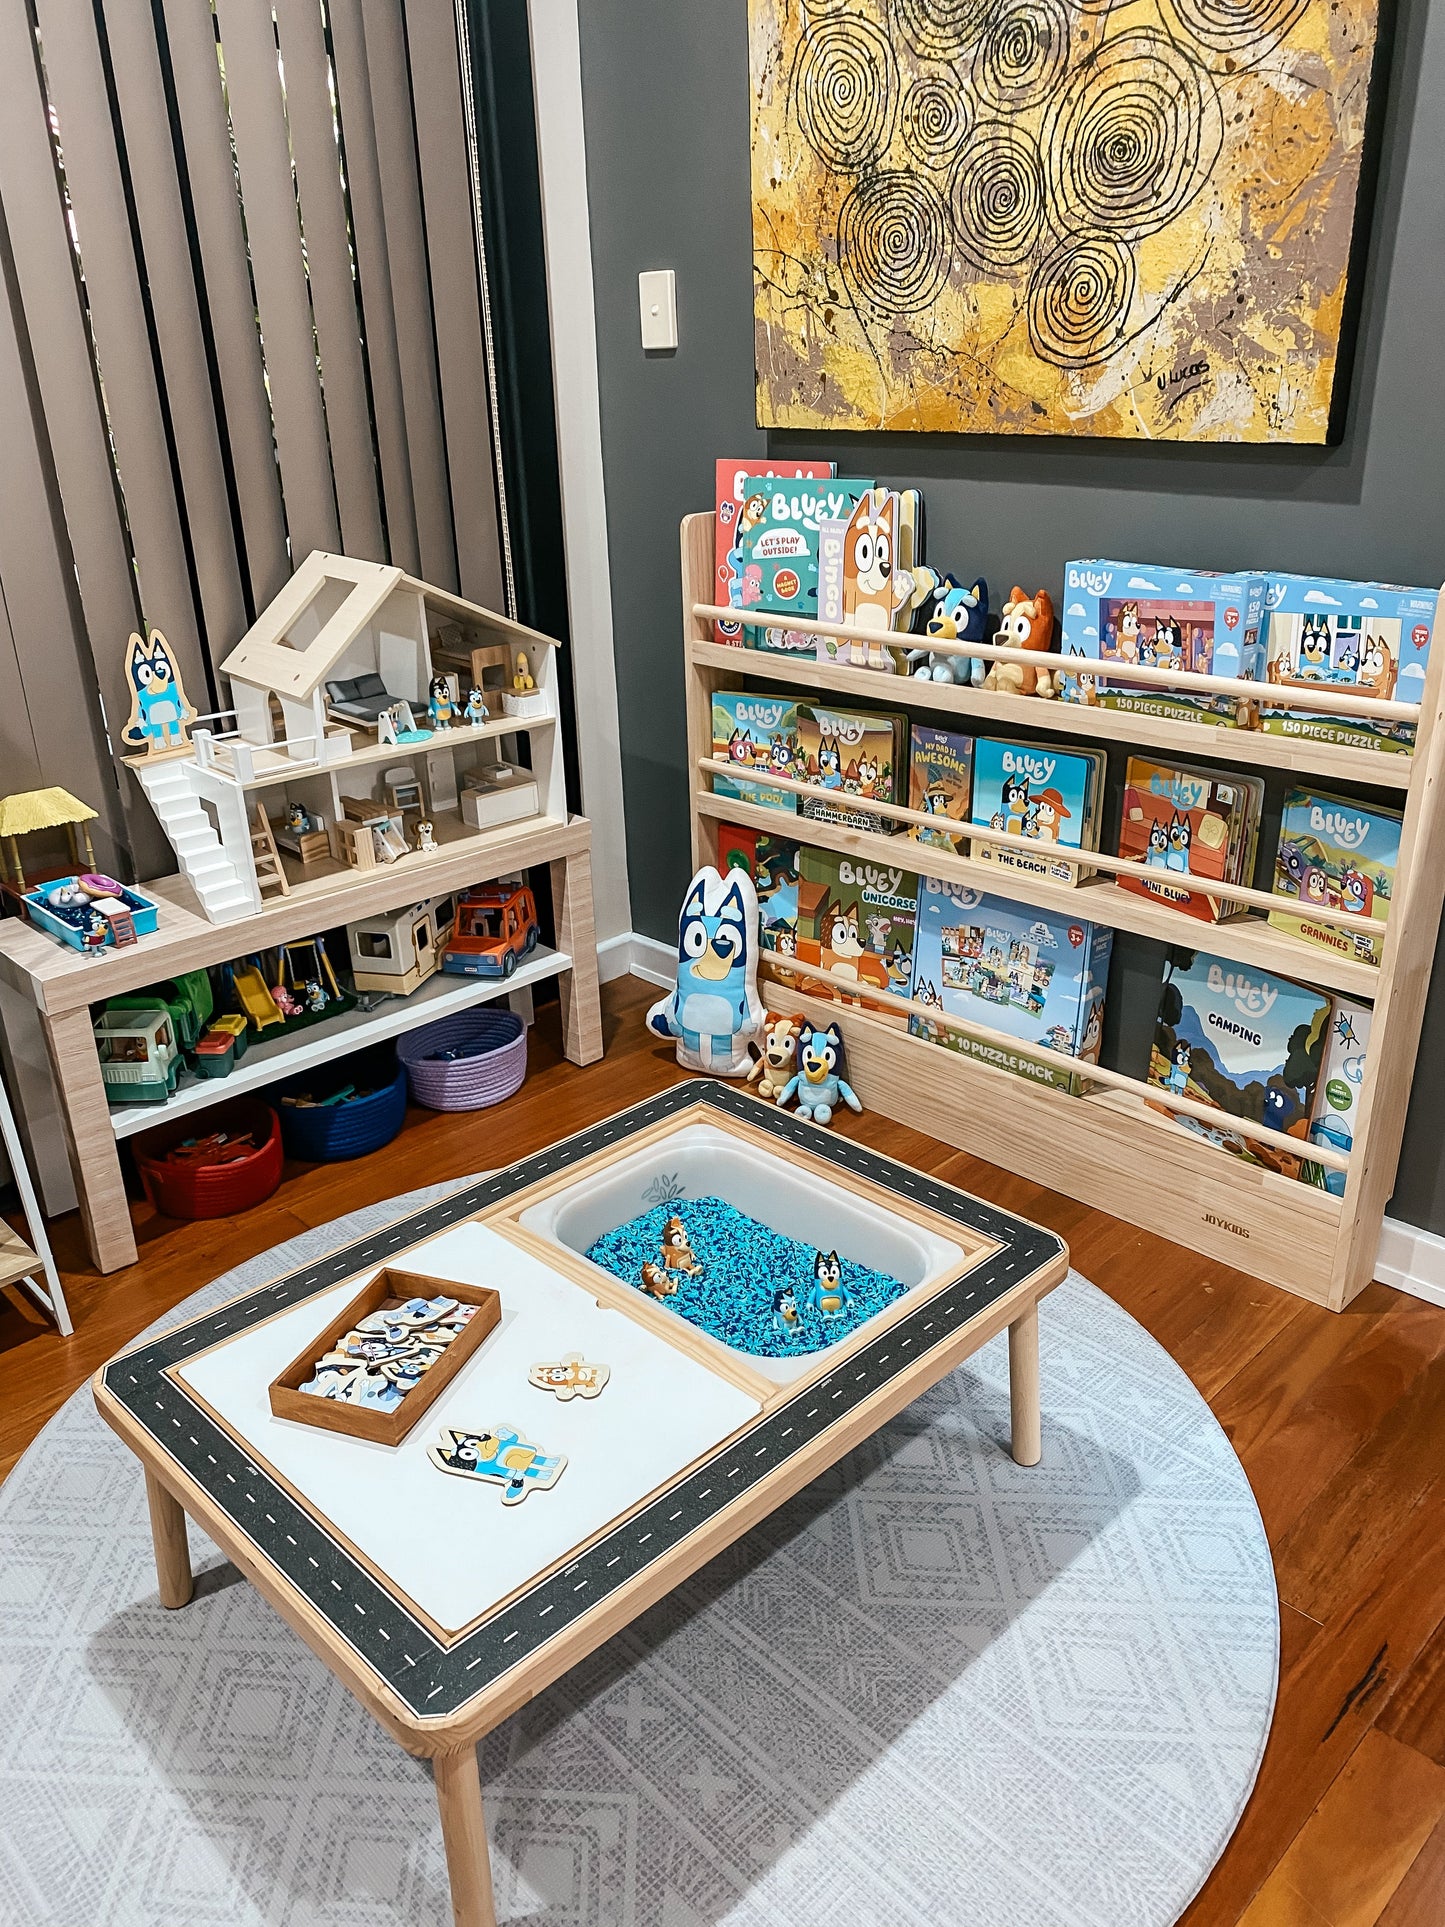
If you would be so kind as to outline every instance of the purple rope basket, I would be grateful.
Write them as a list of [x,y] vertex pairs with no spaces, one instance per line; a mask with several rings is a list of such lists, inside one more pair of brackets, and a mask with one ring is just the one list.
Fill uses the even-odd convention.
[[[416,1030],[400,1038],[396,1049],[407,1075],[414,1100],[437,1111],[475,1110],[500,1102],[519,1088],[526,1074],[527,1039],[525,1022],[511,1010],[478,1009],[459,1013]],[[451,1060],[434,1058],[433,1052],[457,1046],[482,1046],[480,1053]]]

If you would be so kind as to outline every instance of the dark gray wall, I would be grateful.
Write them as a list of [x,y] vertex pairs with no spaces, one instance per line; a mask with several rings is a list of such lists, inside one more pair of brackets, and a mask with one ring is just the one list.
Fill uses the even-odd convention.
[[[677,530],[682,513],[710,507],[715,456],[833,457],[848,469],[925,487],[929,559],[1005,586],[1016,579],[1058,591],[1067,558],[1100,552],[1231,568],[1252,560],[1307,571],[1433,584],[1445,577],[1445,354],[1445,8],[1407,0],[1398,5],[1367,264],[1359,340],[1344,439],[1331,450],[1257,450],[979,437],[767,434],[754,426],[746,0],[587,0],[580,13],[605,467],[634,928],[671,939],[679,893],[689,873]],[[1445,1232],[1444,1090],[1445,967],[1438,957],[1394,1213]],[[674,356],[644,356],[638,340],[637,272],[670,265],[677,273],[680,347]],[[1116,1012],[1139,999],[1118,997],[1105,1054],[1133,1069],[1142,1034],[1120,1033]],[[1158,965],[1149,946],[1122,944],[1116,968],[1123,987]]]

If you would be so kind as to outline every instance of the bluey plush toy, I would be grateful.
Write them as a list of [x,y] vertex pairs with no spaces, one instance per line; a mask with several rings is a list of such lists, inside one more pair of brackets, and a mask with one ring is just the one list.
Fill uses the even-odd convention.
[[798,1071],[777,1098],[778,1106],[784,1106],[796,1096],[798,1115],[821,1125],[827,1126],[842,1102],[860,1114],[864,1106],[844,1076],[846,1069],[842,1036],[836,1024],[816,1025],[804,1022],[798,1049]]
[[677,1039],[677,1060],[683,1068],[719,1076],[744,1077],[752,1065],[748,1046],[764,1027],[766,1014],[755,984],[759,949],[759,905],[753,881],[742,869],[730,869],[725,877],[707,865],[694,874],[680,914],[676,989],[648,1010],[647,1025],[655,1035]]

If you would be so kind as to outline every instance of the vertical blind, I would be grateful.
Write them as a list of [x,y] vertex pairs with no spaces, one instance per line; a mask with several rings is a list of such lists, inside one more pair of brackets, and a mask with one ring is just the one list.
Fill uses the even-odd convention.
[[452,0],[77,0],[14,0],[0,9],[0,446],[0,731],[7,790],[59,782],[97,807],[101,862],[144,875],[172,867],[157,825],[108,739],[129,713],[124,645],[143,623],[167,634],[198,709],[219,712],[227,698],[215,667],[313,547],[391,562],[491,607],[512,611],[470,124]]

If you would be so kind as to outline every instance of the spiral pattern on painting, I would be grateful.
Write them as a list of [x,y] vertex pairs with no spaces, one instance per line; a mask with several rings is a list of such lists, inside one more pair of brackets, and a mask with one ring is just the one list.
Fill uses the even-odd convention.
[[1069,64],[1071,23],[1065,0],[1002,0],[991,16],[975,51],[972,73],[976,90],[996,111],[1017,112],[1031,108],[1055,92]]
[[1210,73],[1192,54],[1157,32],[1140,31],[1103,43],[1069,78],[1058,101],[1045,158],[1053,225],[1062,234],[1088,229],[1137,240],[1165,226],[1203,191],[1223,145],[1223,122],[1217,89]]
[[892,16],[903,36],[916,54],[925,59],[950,61],[965,55],[977,40],[996,0],[891,0]]
[[1044,216],[1043,174],[1037,145],[1028,131],[1008,121],[982,121],[956,164],[950,183],[950,205],[959,249],[980,269],[1016,268],[1035,249]]
[[888,39],[876,24],[853,12],[824,15],[807,28],[798,44],[789,84],[795,120],[805,140],[822,162],[835,172],[858,172],[878,161],[892,137],[899,87],[897,63]]
[[1085,368],[1104,361],[1123,341],[1136,287],[1133,249],[1113,235],[1085,234],[1066,241],[1033,270],[1028,287],[1028,324],[1031,343],[1037,357],[1059,368]]
[[901,127],[905,144],[918,165],[933,168],[946,168],[970,131],[972,110],[969,98],[955,78],[927,75],[916,78],[902,98]]
[[1214,53],[1234,55],[1246,64],[1254,63],[1281,41],[1307,10],[1308,0],[1172,0],[1173,10],[1183,28]]
[[925,177],[898,171],[885,171],[870,176],[855,186],[839,213],[838,244],[839,267],[856,301],[883,315],[906,315],[928,307],[943,289],[949,273],[950,255],[947,211],[940,193]]

